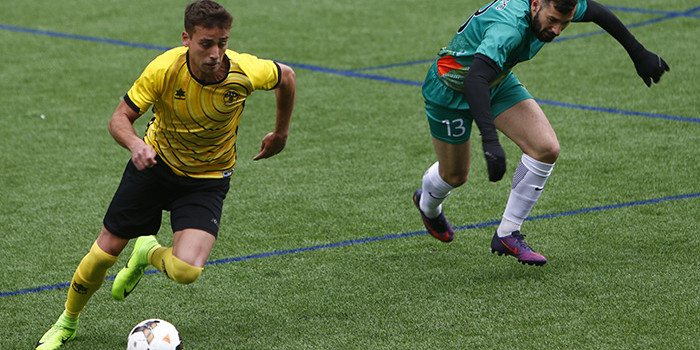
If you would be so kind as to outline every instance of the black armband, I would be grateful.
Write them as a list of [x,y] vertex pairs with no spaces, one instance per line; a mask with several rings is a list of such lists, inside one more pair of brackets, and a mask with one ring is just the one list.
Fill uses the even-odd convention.
[[131,100],[127,92],[127,94],[124,95],[123,99],[124,101],[132,110],[140,115],[142,114],[139,107]]

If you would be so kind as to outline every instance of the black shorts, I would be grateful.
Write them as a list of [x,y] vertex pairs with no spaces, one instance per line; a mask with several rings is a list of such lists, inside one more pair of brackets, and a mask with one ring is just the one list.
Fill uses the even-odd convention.
[[230,178],[214,179],[198,179],[185,177],[175,174],[163,160],[157,157],[157,164],[139,172],[130,160],[127,165],[120,184],[105,215],[103,222],[106,229],[119,237],[129,239],[141,236],[158,234],[161,223],[163,209],[171,212],[171,225],[173,232],[189,228],[200,229],[208,232],[217,238],[224,200],[229,189]]

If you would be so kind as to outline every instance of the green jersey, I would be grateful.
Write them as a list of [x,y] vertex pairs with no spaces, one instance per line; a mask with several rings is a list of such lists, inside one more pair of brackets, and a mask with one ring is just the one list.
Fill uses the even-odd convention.
[[[546,44],[539,40],[531,29],[531,9],[529,0],[496,0],[476,11],[459,29],[447,47],[441,49],[436,60],[429,70],[423,88],[424,98],[431,103],[454,109],[470,109],[463,91],[464,77],[467,73],[474,57],[477,53],[488,57],[496,63],[501,70],[491,84],[491,89],[506,77],[517,63],[529,60]],[[581,21],[586,11],[587,0],[579,0],[572,21]]]

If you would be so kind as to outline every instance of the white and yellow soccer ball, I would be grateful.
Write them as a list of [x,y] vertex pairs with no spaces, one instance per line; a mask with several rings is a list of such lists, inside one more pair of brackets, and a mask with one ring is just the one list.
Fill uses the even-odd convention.
[[178,330],[170,323],[161,319],[149,319],[141,322],[134,327],[129,334],[127,350],[183,350],[183,345]]

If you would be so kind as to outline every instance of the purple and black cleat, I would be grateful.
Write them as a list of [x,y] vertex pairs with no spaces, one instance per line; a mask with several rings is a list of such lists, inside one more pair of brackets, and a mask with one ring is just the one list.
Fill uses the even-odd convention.
[[498,253],[499,256],[504,254],[513,256],[517,258],[520,263],[541,266],[545,264],[547,260],[544,256],[536,252],[525,242],[524,237],[519,231],[513,231],[510,235],[503,237],[498,237],[497,233],[494,234],[491,244],[492,253]]

